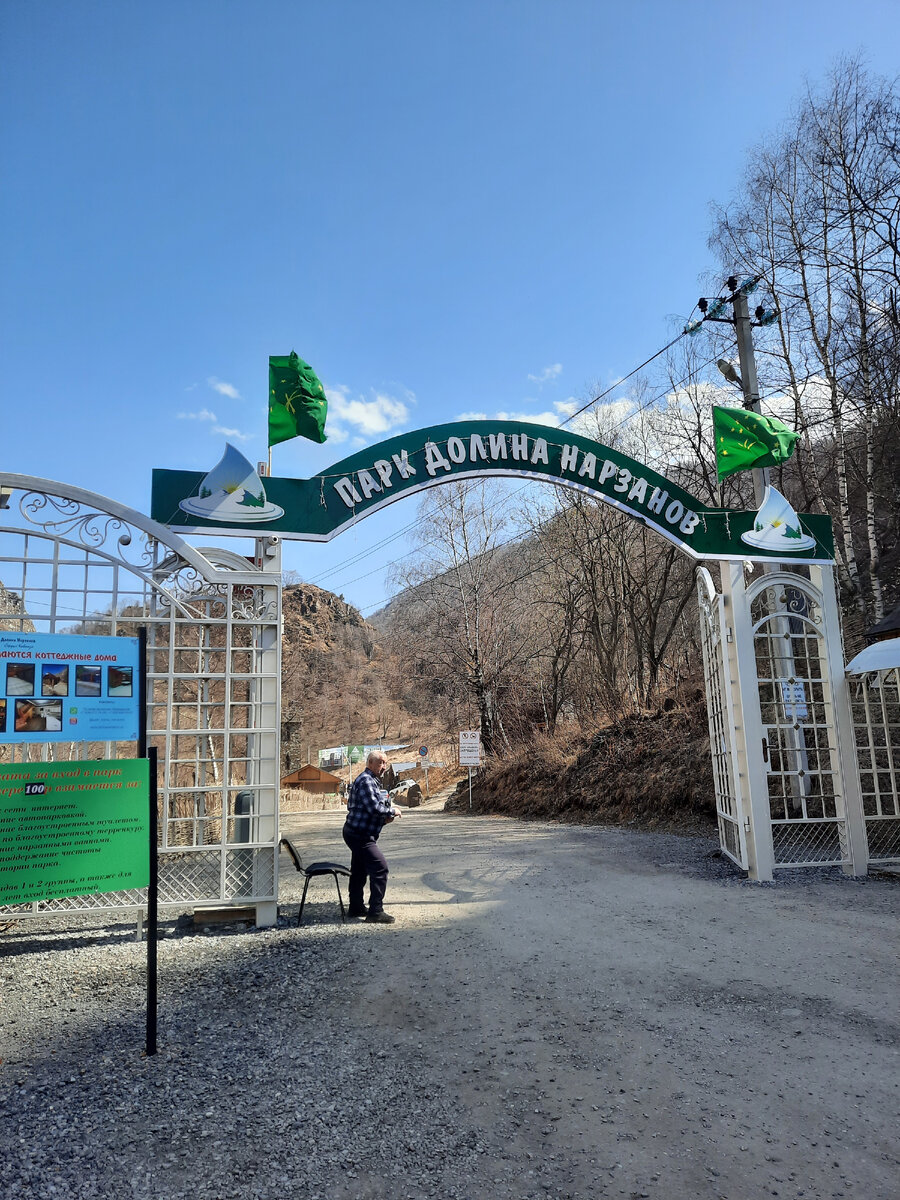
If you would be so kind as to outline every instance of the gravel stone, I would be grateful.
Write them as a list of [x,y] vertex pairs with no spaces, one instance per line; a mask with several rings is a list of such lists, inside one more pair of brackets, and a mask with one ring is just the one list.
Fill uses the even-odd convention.
[[[690,1200],[698,1196],[893,1197],[896,1178],[896,924],[900,886],[889,875],[858,882],[833,871],[791,872],[769,888],[748,884],[707,838],[448,815],[425,804],[385,832],[394,927],[341,924],[333,889],[311,887],[302,928],[295,927],[300,888],[284,857],[278,926],[195,928],[189,914],[164,910],[159,941],[159,1053],[145,1057],[145,945],[136,942],[134,920],[107,914],[16,922],[0,938],[0,1196],[5,1200],[312,1200],[490,1200],[654,1196]],[[284,829],[309,857],[344,858],[338,813],[310,813],[287,818]]]

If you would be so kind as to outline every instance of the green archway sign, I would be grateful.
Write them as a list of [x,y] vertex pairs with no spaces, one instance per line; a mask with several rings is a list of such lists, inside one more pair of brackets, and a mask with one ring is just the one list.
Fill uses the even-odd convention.
[[573,488],[593,495],[654,529],[696,559],[790,560],[831,563],[834,551],[831,521],[827,515],[795,515],[788,507],[790,538],[766,537],[759,520],[763,512],[712,509],[651,468],[608,446],[565,430],[522,422],[478,420],[444,424],[401,434],[352,455],[313,479],[261,478],[246,459],[230,445],[220,463],[207,473],[166,470],[153,471],[151,516],[179,533],[217,532],[246,536],[273,535],[294,540],[327,541],[363,518],[397,500],[449,480],[515,476]]

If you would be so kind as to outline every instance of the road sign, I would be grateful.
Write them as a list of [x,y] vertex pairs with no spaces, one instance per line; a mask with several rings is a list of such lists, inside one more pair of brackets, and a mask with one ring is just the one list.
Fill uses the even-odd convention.
[[428,752],[427,746],[423,745],[424,746],[420,746],[419,751],[420,756],[426,757]]
[[481,746],[479,730],[459,731],[459,760],[461,766],[481,766]]

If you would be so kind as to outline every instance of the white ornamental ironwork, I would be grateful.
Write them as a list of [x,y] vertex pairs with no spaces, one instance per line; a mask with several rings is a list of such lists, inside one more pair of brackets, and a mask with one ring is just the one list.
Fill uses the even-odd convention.
[[[26,476],[0,474],[0,629],[36,632],[133,636],[144,625],[148,640],[148,741],[159,753],[159,885],[161,905],[178,906],[245,904],[256,906],[257,924],[275,923],[277,896],[281,577],[278,539],[258,540],[253,562],[230,550],[194,548],[166,528],[116,502],[75,487]],[[4,761],[52,761],[136,756],[135,743],[63,743],[0,747]],[[0,912],[20,918],[62,912],[144,908],[147,894],[138,890],[6,906]]]
[[848,683],[853,714],[869,863],[888,865],[900,863],[900,666],[864,672],[850,677]]

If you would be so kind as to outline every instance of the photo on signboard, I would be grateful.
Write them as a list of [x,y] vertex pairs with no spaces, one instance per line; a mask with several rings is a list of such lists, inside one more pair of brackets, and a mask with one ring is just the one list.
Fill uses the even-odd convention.
[[75,670],[75,695],[83,697],[97,697],[101,696],[102,670],[99,666],[85,665],[76,665]]
[[5,732],[6,728],[7,710],[7,700],[4,698],[0,698],[0,732]]
[[62,728],[62,700],[19,699],[15,701],[15,733],[59,732]]
[[124,697],[129,698],[133,696],[133,667],[114,667],[110,666],[108,670],[107,693],[110,697]]
[[16,663],[12,662],[7,664],[6,681],[6,695],[11,696],[33,696],[35,688],[35,664],[30,662]]
[[41,696],[69,696],[69,666],[60,664],[41,664]]

